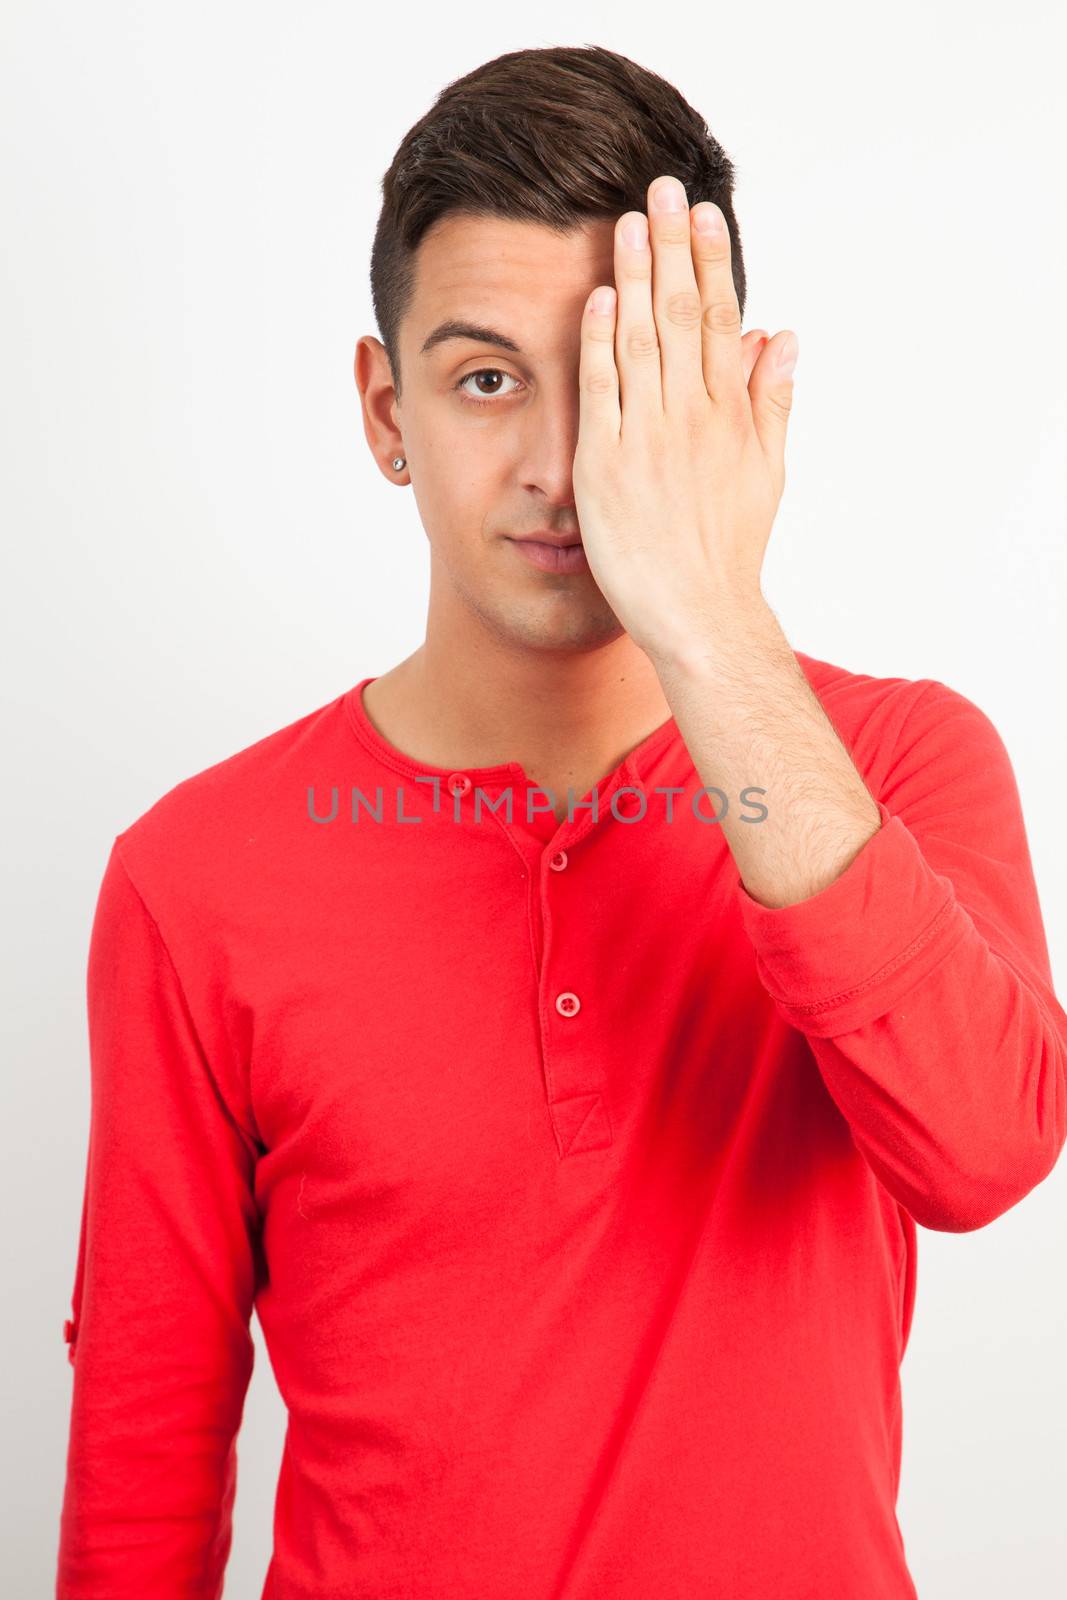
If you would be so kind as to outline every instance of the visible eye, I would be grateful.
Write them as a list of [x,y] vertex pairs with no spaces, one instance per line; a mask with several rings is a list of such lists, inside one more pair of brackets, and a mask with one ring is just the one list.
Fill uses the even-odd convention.
[[[456,390],[462,393],[463,397],[467,402],[479,405],[489,405],[497,403],[491,395],[474,395],[463,387],[474,379],[484,378],[509,379],[514,382],[520,382],[501,369],[485,368],[476,370],[467,374],[454,385]],[[501,392],[498,388],[495,393]]]

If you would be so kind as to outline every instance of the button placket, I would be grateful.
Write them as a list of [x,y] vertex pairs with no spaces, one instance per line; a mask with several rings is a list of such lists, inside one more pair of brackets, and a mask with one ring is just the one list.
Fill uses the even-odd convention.
[[[561,1016],[570,1017],[576,1015],[582,1006],[579,996],[572,991],[562,991],[555,996],[555,1009]],[[568,862],[568,856],[566,851],[560,847],[549,859],[548,866],[557,872],[565,869]]]
[[614,1140],[605,1092],[606,1085],[595,1033],[595,1007],[587,1009],[596,996],[582,996],[572,989],[551,990],[553,970],[566,980],[571,952],[578,957],[582,942],[576,935],[582,912],[574,897],[579,892],[581,873],[566,888],[552,889],[549,872],[577,871],[571,855],[560,846],[542,858],[550,871],[541,870],[540,887],[543,931],[541,978],[543,1003],[549,1005],[543,1039],[550,1112],[561,1159],[610,1147]]

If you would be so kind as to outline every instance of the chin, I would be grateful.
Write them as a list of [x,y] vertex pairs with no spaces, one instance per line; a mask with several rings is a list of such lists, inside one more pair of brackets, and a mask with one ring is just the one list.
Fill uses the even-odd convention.
[[549,607],[540,615],[536,614],[536,607],[528,607],[498,617],[498,630],[518,649],[583,653],[603,646],[621,635],[623,631],[616,617],[605,605],[591,607],[587,601],[576,603],[572,601],[569,605]]

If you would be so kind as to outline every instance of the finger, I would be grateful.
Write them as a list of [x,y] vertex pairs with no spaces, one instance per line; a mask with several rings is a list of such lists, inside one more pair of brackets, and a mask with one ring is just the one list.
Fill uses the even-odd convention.
[[660,176],[648,187],[648,215],[652,244],[652,300],[660,347],[661,379],[664,409],[677,411],[706,395],[702,361],[702,301],[694,266],[693,231],[690,225],[688,199],[683,184],[674,176]]
[[652,257],[646,215],[638,211],[628,211],[619,218],[615,228],[615,281],[618,293],[615,359],[619,377],[623,426],[639,427],[642,416],[662,417],[662,396],[659,339],[653,312],[651,295]]
[[754,329],[746,332],[742,339],[743,364],[746,389],[750,382],[752,372],[764,345],[768,342],[769,337],[766,330]]
[[582,318],[579,361],[579,417],[578,442],[618,437],[621,421],[619,386],[614,350],[616,326],[617,298],[615,288],[601,285],[593,291],[586,303]]
[[786,434],[792,405],[794,352],[791,363],[781,364],[778,358],[784,353],[787,357],[798,349],[796,336],[787,330],[778,334],[764,346],[756,363],[749,388],[753,421],[766,457],[777,475],[779,483],[784,483]]
[[[748,404],[741,347],[741,318],[733,278],[730,240],[723,213],[712,202],[700,202],[691,212],[693,241],[692,252],[703,311],[701,322],[703,378],[711,399],[728,413],[739,413]],[[708,229],[703,226],[706,221],[717,225]]]

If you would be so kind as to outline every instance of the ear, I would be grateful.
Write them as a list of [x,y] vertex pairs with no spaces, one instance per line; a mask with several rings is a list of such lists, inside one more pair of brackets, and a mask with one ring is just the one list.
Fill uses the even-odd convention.
[[397,418],[396,396],[385,346],[373,336],[367,335],[358,340],[354,360],[354,375],[361,402],[365,437],[377,464],[387,480],[394,484],[408,481],[406,468],[400,473],[390,465],[394,457],[406,455]]

